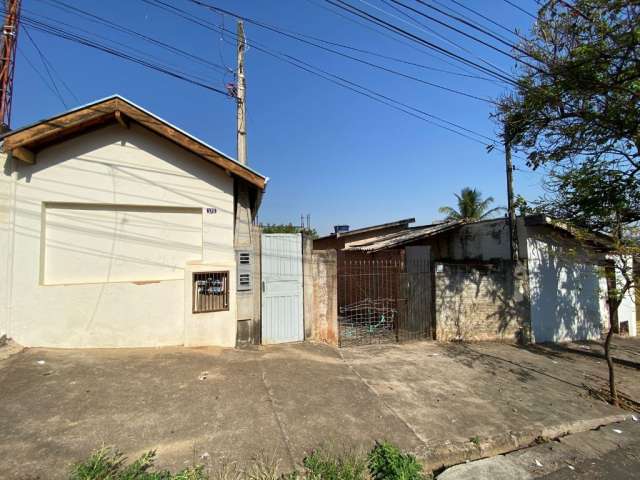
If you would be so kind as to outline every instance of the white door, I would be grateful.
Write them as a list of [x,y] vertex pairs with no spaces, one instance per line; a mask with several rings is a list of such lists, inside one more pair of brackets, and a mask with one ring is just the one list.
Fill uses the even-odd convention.
[[262,344],[269,344],[300,341],[304,340],[303,313],[302,239],[300,234],[263,234],[261,238],[262,288]]

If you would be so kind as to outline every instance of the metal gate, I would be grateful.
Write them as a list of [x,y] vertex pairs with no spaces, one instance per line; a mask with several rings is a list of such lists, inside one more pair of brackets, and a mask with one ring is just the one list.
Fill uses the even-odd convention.
[[262,234],[261,239],[262,293],[262,344],[269,344],[300,341],[304,340],[303,313],[302,239],[300,234]]
[[338,263],[338,310],[339,344],[343,346],[383,343],[389,343],[432,338],[431,289],[431,272],[428,250],[414,250],[410,252],[408,247],[406,254],[403,250],[386,252],[384,256],[374,257],[354,252],[341,252]]

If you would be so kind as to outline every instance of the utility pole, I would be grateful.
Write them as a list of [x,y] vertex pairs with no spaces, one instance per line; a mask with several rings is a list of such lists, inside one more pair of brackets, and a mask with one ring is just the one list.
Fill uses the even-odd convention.
[[511,155],[511,140],[508,129],[505,125],[504,130],[504,144],[506,168],[508,204],[508,213],[510,236],[510,249],[512,262],[518,262],[518,244],[516,224],[516,217],[514,201],[513,184],[513,167]]
[[244,32],[243,22],[238,19],[237,26],[237,94],[236,98],[237,102],[237,159],[241,164],[246,165],[247,161],[246,126],[246,104],[245,97],[246,93],[244,67],[244,59],[246,44]]
[[15,58],[20,15],[21,0],[5,0],[4,3],[6,14],[3,27],[0,51],[0,126],[3,130],[8,130],[10,126]]

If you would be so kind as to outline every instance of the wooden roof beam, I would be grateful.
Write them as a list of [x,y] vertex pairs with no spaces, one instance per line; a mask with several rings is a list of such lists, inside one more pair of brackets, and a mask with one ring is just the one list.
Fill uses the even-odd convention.
[[13,149],[12,148],[11,153],[12,157],[22,161],[29,164],[34,164],[36,161],[36,154],[32,151],[24,147],[17,147]]

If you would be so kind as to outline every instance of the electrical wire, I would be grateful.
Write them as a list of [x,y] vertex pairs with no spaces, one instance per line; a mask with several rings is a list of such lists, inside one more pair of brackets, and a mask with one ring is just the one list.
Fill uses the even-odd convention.
[[[457,0],[448,0],[481,18],[502,29],[511,34],[516,36],[522,40],[527,40],[525,37],[510,29],[502,24],[479,12],[465,5]],[[434,0],[434,4],[435,3],[442,5],[441,3],[436,0]]]
[[212,85],[199,80],[185,73],[160,64],[155,64],[145,60],[87,38],[64,30],[47,23],[30,18],[22,14],[21,19],[22,23],[34,29],[50,35],[80,44],[129,61],[172,77],[223,95],[228,96],[227,92]]
[[529,12],[523,8],[509,0],[502,0],[506,3],[514,8],[531,17],[532,18],[537,20],[537,16]]
[[458,54],[422,38],[412,33],[359,8],[352,6],[341,0],[324,0],[328,3],[386,29],[411,40],[426,47],[458,61],[511,85],[517,85],[516,81],[507,74],[497,72],[487,67],[481,65]]
[[77,15],[87,18],[91,21],[104,25],[111,29],[137,37],[147,42],[155,45],[188,59],[194,60],[208,67],[213,68],[219,71],[226,71],[226,68],[222,65],[214,63],[209,60],[159,40],[118,24],[76,7],[68,4],[60,0],[39,0],[39,1],[51,4],[61,9],[69,11]]
[[40,58],[42,64],[54,90],[56,95],[63,104],[66,110],[68,106],[52,74],[47,60],[43,53],[38,46],[27,28],[23,27],[24,31]]
[[415,77],[393,69],[358,58],[335,50],[304,39],[298,36],[283,31],[275,27],[215,6],[207,4],[198,0],[188,0],[193,3],[223,14],[229,15],[273,32],[337,55],[377,69],[381,70],[424,84],[476,100],[492,104],[496,104],[492,100],[484,98],[465,92]]
[[[260,52],[294,66],[297,68],[317,76],[337,85],[395,109],[426,122],[448,130],[486,146],[488,142],[495,144],[497,140],[440,117],[429,113],[370,89],[347,79],[310,64],[298,58],[282,52],[275,51],[259,42],[251,41],[250,46]],[[141,0],[168,12],[173,12],[184,19],[199,25],[209,30],[220,31],[220,27],[204,20],[180,8],[160,0]],[[453,127],[477,136],[478,139],[449,127]],[[223,33],[233,37],[234,32],[224,29]],[[451,126],[439,125],[436,120]],[[487,141],[479,140],[481,138]],[[232,45],[231,41],[227,42]]]
[[19,54],[25,59],[27,63],[33,70],[45,85],[60,102],[61,102],[65,109],[68,109],[63,97],[61,96],[59,91],[53,87],[51,81],[46,78],[37,68],[34,63],[30,60],[26,53],[21,49],[20,45],[17,45],[17,49]]

